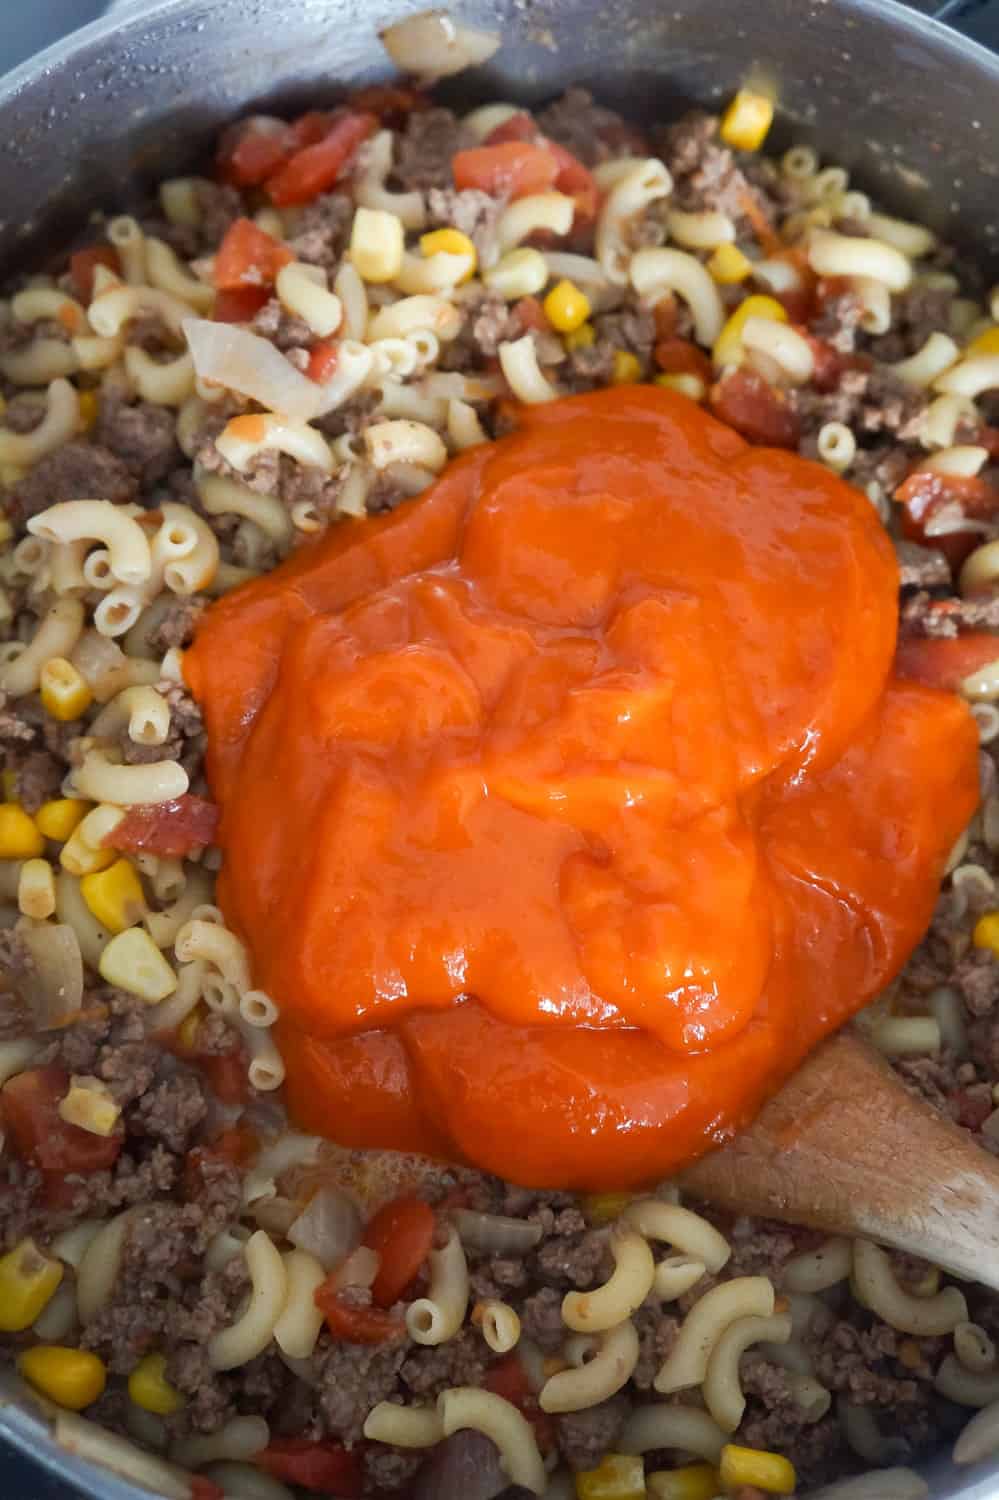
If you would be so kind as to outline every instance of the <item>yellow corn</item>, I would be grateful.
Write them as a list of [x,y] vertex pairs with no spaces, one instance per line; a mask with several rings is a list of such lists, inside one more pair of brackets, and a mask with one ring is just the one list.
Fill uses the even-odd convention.
[[973,942],[975,947],[990,950],[995,956],[999,958],[999,911],[995,910],[986,913],[979,918],[973,930]]
[[185,1403],[182,1395],[168,1383],[165,1375],[166,1359],[163,1354],[154,1352],[145,1356],[130,1374],[128,1381],[128,1391],[131,1399],[138,1407],[162,1416],[170,1415],[181,1409]]
[[40,695],[43,706],[50,715],[61,722],[67,722],[78,718],[91,704],[93,697],[90,687],[74,665],[65,658],[53,657],[43,665],[40,675]]
[[612,383],[616,385],[635,383],[641,379],[641,368],[639,360],[633,353],[622,350],[617,350],[614,355],[612,375]]
[[42,855],[44,848],[44,840],[33,819],[17,803],[5,803],[0,806],[0,859],[29,859]]
[[717,1471],[708,1463],[686,1465],[673,1470],[655,1471],[647,1476],[647,1490],[650,1500],[711,1500],[719,1491],[719,1479]]
[[137,996],[147,1003],[152,1004],[164,999],[176,989],[177,981],[176,973],[144,929],[132,927],[113,937],[104,948],[99,961],[99,972],[106,982]]
[[995,354],[999,353],[999,325],[994,325],[982,332],[968,345],[966,351],[966,355],[976,355]]
[[748,277],[752,270],[752,263],[738,247],[730,243],[723,243],[716,248],[706,263],[709,273],[716,282],[723,285],[730,285],[740,283]]
[[16,773],[12,770],[3,770],[0,774],[0,787],[2,787],[3,801],[16,801]]
[[33,858],[25,861],[20,870],[17,895],[19,912],[35,920],[45,920],[54,913],[56,902],[54,877],[52,867],[48,861],[40,858]]
[[126,858],[118,858],[112,865],[104,870],[85,875],[80,881],[81,893],[88,907],[101,926],[113,934],[120,933],[140,921],[146,909],[142,886],[134,867]]
[[597,1468],[577,1473],[575,1479],[577,1500],[643,1500],[646,1495],[643,1459],[638,1455],[607,1453]]
[[192,1051],[196,1050],[198,1034],[203,1016],[202,1006],[198,1004],[189,1013],[181,1024],[178,1030],[178,1040],[182,1048]]
[[595,341],[596,334],[593,325],[588,322],[584,322],[576,329],[566,335],[564,341],[567,350],[573,352],[579,349],[591,347]]
[[96,392],[90,390],[79,393],[79,410],[80,430],[86,432],[93,428],[96,422],[98,413],[98,401]]
[[654,384],[682,395],[696,402],[702,401],[705,393],[704,383],[698,376],[688,373],[657,374],[654,378]]
[[401,271],[404,251],[404,233],[402,223],[396,215],[384,210],[358,207],[354,216],[350,245],[350,258],[361,278],[370,283],[383,283],[393,280]]
[[36,826],[45,838],[58,842],[66,842],[93,804],[84,799],[74,798],[60,798],[45,802],[35,815]]
[[561,279],[544,298],[543,309],[550,323],[555,330],[564,334],[572,333],[585,323],[590,313],[590,303],[584,292],[567,279]]
[[20,1332],[31,1326],[41,1314],[60,1284],[65,1270],[58,1260],[44,1256],[31,1238],[25,1238],[0,1259],[0,1332]]
[[91,1352],[68,1347],[39,1345],[24,1352],[18,1359],[18,1368],[25,1379],[41,1393],[64,1408],[78,1411],[90,1405],[99,1398],[105,1389],[107,1373],[103,1360]]
[[120,1106],[116,1103],[105,1083],[96,1077],[73,1075],[67,1093],[58,1106],[60,1117],[66,1122],[95,1135],[108,1137],[112,1134],[121,1112]]
[[715,364],[721,366],[738,363],[742,352],[742,330],[749,317],[757,317],[782,322],[787,322],[787,312],[776,299],[763,295],[751,295],[740,304],[727,320],[713,347],[712,357]]
[[594,1224],[603,1224],[616,1219],[633,1200],[634,1194],[626,1192],[606,1192],[586,1196],[583,1201],[583,1210],[588,1220]]
[[470,266],[459,284],[470,280],[477,267],[477,252],[472,240],[465,234],[453,228],[442,228],[422,235],[419,242],[422,255],[428,258],[439,253],[471,257]]
[[738,150],[755,151],[761,146],[770,128],[774,113],[774,102],[767,96],[748,89],[740,89],[721,118],[720,135],[725,144]]
[[782,1455],[726,1443],[722,1450],[719,1467],[719,1476],[724,1490],[734,1491],[743,1486],[755,1487],[768,1493],[787,1495],[794,1493],[797,1481],[794,1466]]

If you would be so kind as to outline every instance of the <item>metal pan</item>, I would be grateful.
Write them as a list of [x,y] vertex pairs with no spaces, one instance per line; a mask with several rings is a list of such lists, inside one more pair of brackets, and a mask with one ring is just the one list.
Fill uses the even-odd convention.
[[[449,86],[458,100],[491,96],[536,101],[579,81],[634,118],[661,119],[726,97],[751,74],[771,81],[781,105],[780,136],[811,141],[896,212],[927,222],[966,249],[995,277],[999,266],[999,59],[945,27],[888,0],[762,0],[750,7],[712,0],[454,0],[453,15],[501,31],[505,44],[487,67]],[[196,162],[220,124],[251,106],[309,103],[390,73],[375,28],[424,6],[428,0],[296,0],[163,0],[138,15],[94,23],[0,81],[0,265],[7,271],[64,243],[95,205],[120,206],[163,177]],[[138,1500],[142,1492],[57,1450],[36,1417],[12,1404],[0,1407],[0,1493],[12,1500],[46,1500],[79,1493],[114,1500]],[[960,1474],[942,1459],[929,1474],[933,1496],[984,1500],[999,1493],[999,1464]],[[13,1479],[16,1454],[36,1465],[31,1480]]]

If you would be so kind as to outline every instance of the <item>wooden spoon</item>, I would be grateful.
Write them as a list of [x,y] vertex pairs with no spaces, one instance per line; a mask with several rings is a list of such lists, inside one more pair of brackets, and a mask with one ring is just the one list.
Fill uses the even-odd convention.
[[825,1042],[806,1061],[746,1131],[684,1173],[680,1183],[698,1197],[737,1212],[763,1215],[837,1234],[863,1236],[920,1256],[947,1270],[999,1290],[999,1162],[973,1142],[971,1138],[906,1090],[883,1058],[855,1036],[843,1033]]

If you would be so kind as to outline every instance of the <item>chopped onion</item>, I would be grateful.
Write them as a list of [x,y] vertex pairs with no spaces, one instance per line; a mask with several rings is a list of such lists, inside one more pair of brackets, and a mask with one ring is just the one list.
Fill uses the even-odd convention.
[[18,981],[18,991],[29,1007],[39,1031],[68,1026],[80,1014],[83,994],[83,963],[79,942],[75,932],[70,925],[34,921],[24,918],[17,925],[17,932],[32,960],[31,968]]
[[281,1196],[275,1196],[271,1198],[262,1198],[255,1202],[249,1210],[256,1223],[273,1235],[286,1237],[299,1214],[299,1205],[291,1199]]
[[296,369],[270,341],[235,325],[192,318],[184,320],[183,327],[199,379],[216,383],[253,399],[269,410],[297,421],[309,421],[323,410],[323,388]]
[[341,1262],[356,1248],[361,1232],[361,1221],[358,1209],[347,1195],[330,1187],[323,1187],[316,1192],[304,1210],[287,1228],[287,1239],[298,1248],[314,1255],[328,1271]]
[[500,36],[494,32],[488,32],[456,24],[445,11],[429,10],[409,17],[390,26],[380,33],[381,41],[395,64],[403,71],[429,81],[452,75],[472,66],[480,65],[493,56],[500,46]]
[[483,1252],[499,1254],[519,1254],[534,1248],[544,1235],[541,1225],[520,1219],[459,1208],[453,1211],[451,1217],[463,1244]]
[[359,1246],[346,1258],[333,1277],[334,1289],[338,1291],[348,1287],[370,1287],[373,1283],[380,1267],[381,1257],[375,1250],[365,1246]]

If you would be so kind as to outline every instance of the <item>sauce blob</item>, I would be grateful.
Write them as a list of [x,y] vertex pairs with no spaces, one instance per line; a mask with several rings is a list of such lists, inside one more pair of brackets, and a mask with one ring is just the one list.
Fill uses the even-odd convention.
[[209,779],[222,811],[220,901],[228,922],[249,943],[257,981],[278,1003],[291,1109],[300,1124],[350,1145],[389,1146],[463,1159],[529,1186],[624,1188],[676,1170],[747,1122],[804,1055],[891,980],[928,924],[947,854],[977,804],[977,731],[957,698],[893,678],[898,578],[892,546],[867,498],[825,470],[791,453],[752,447],[687,399],[635,385],[524,410],[518,432],[459,457],[426,494],[382,518],[344,524],[206,612],[184,667],[209,729]]

